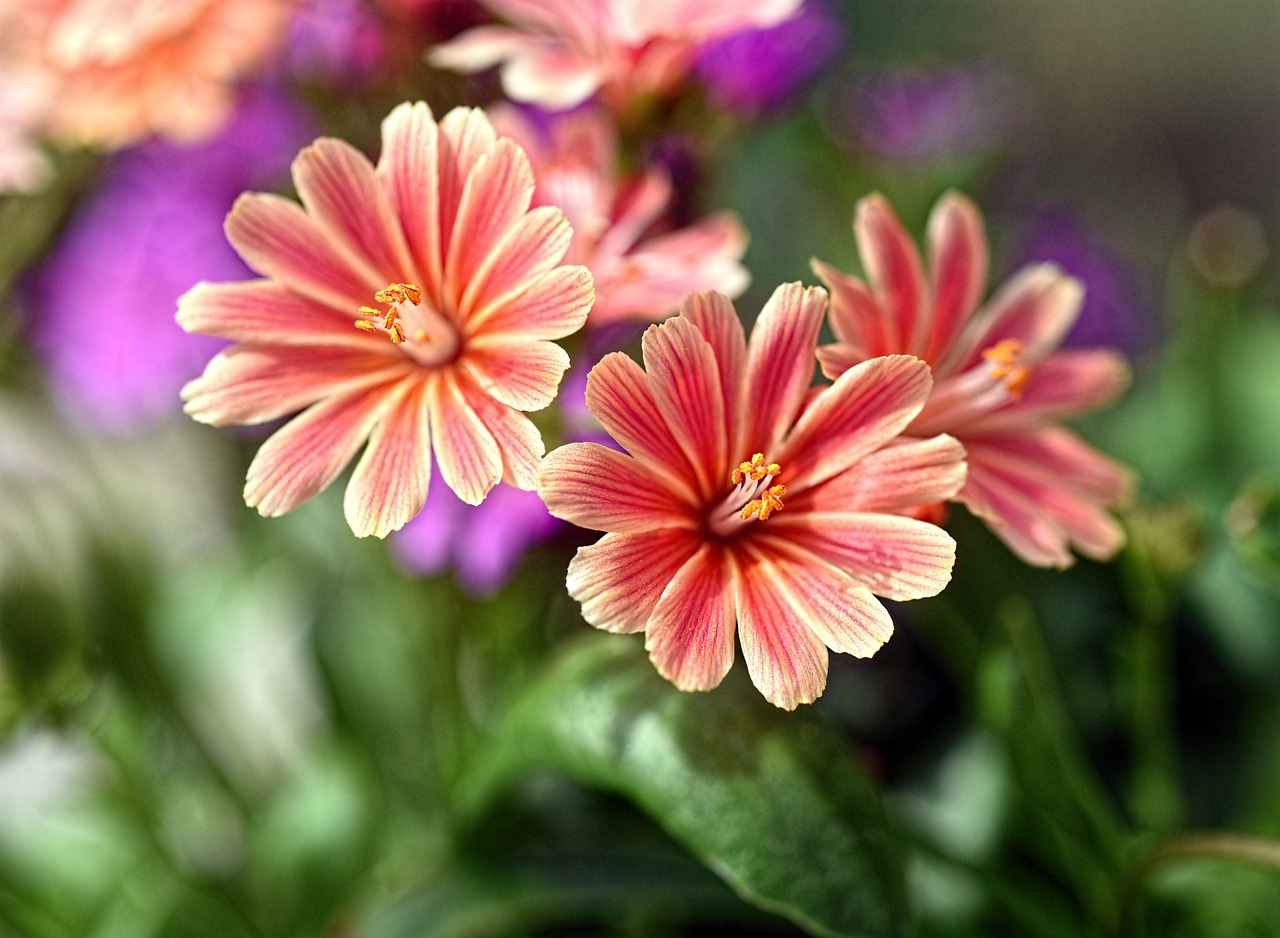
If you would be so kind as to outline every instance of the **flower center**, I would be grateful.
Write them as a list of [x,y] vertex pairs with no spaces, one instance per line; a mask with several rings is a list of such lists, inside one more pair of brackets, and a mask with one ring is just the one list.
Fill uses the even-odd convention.
[[1020,398],[1031,376],[1031,370],[1019,360],[1023,350],[1022,342],[1007,337],[982,352],[983,359],[990,363],[989,376],[996,381],[1003,382],[1010,395],[1016,400]]
[[786,492],[786,485],[773,484],[773,479],[783,471],[778,463],[767,463],[762,453],[756,453],[747,461],[742,462],[731,474],[731,481],[735,486],[726,497],[712,512],[708,520],[711,530],[722,536],[726,536],[740,529],[743,523],[755,520],[766,521],[773,513],[784,509],[782,499]]
[[424,303],[421,289],[417,285],[406,283],[393,283],[375,293],[375,301],[388,307],[384,312],[365,305],[359,308],[360,318],[354,322],[355,327],[364,331],[386,334],[391,342],[426,364],[437,364],[454,357],[458,346],[458,333],[452,323],[428,303]]

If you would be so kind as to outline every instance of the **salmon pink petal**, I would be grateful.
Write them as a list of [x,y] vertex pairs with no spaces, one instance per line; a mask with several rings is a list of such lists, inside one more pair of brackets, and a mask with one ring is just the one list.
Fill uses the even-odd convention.
[[1064,532],[1041,508],[1020,491],[989,471],[985,465],[971,461],[968,479],[958,498],[975,515],[987,522],[992,532],[1026,563],[1036,566],[1063,568],[1071,566],[1074,560],[1067,548]]
[[225,228],[228,239],[248,265],[261,275],[278,279],[297,292],[342,311],[353,310],[376,290],[385,285],[351,269],[345,259],[335,251],[328,239],[299,204],[275,195],[259,193],[245,193],[238,198],[227,218]]
[[742,385],[746,356],[746,341],[742,323],[728,297],[721,292],[708,291],[690,293],[684,300],[680,309],[681,314],[695,325],[712,348],[719,370],[721,386],[724,393],[726,417],[736,414],[736,398]]
[[[810,266],[830,291],[830,324],[840,344],[826,348],[843,351],[843,355],[829,364],[824,360],[824,373],[834,381],[844,369],[868,358],[894,353],[900,350],[895,325],[887,319],[885,313],[868,288],[860,279],[843,273],[817,259],[813,259]],[[837,362],[845,364],[843,368],[834,368]],[[821,359],[823,350],[818,352]]]
[[1015,404],[972,422],[966,432],[981,433],[1042,425],[1055,418],[1081,414],[1105,404],[1124,391],[1130,381],[1130,371],[1122,355],[1111,349],[1070,349],[1053,355],[1031,371],[1031,377],[1021,397]]
[[909,518],[879,513],[840,511],[784,512],[769,520],[772,530],[770,535],[818,557],[844,571],[879,595],[897,602],[937,595],[950,580],[955,558],[955,541],[949,534],[935,525]]
[[368,444],[351,477],[344,495],[344,513],[351,528],[357,537],[373,536],[381,538],[400,528],[421,511],[426,498],[431,471],[431,443],[424,382],[419,381],[407,391],[402,399],[389,406],[383,418],[374,429]]
[[448,42],[436,46],[427,54],[427,59],[433,67],[470,73],[481,71],[497,65],[510,56],[529,52],[545,45],[545,40],[507,27],[495,26],[481,26],[469,30]]
[[846,510],[870,512],[904,513],[920,507],[950,500],[961,490],[966,477],[965,448],[954,437],[940,435],[926,439],[900,438],[865,457],[850,469],[788,499],[788,506],[801,510]]
[[1024,364],[1035,366],[1057,348],[1076,320],[1083,298],[1083,288],[1079,281],[1065,275],[1053,264],[1040,264],[1026,267],[1005,284],[970,322],[939,369],[947,374],[967,370],[982,361],[982,352],[1003,340],[1015,340],[1022,345],[1021,358]]
[[939,361],[951,345],[957,333],[977,308],[985,288],[988,271],[987,243],[980,213],[970,200],[957,192],[949,192],[940,199],[930,215],[927,237],[933,296],[933,318],[923,357],[928,361]]
[[925,283],[919,253],[886,200],[877,193],[861,200],[857,206],[854,227],[860,255],[867,271],[878,303],[885,310],[889,322],[897,325],[897,340],[892,350],[896,352],[922,352],[923,339],[930,326],[929,298]]
[[534,190],[534,180],[527,156],[514,141],[502,137],[481,157],[465,181],[450,239],[450,247],[445,268],[445,297],[455,306],[462,306],[461,298],[465,290],[477,283],[479,269],[511,228],[528,210]]
[[779,285],[765,305],[754,326],[748,348],[744,391],[739,397],[739,409],[734,416],[738,432],[733,443],[735,458],[740,451],[747,458],[756,451],[771,459],[775,459],[771,452],[795,419],[811,383],[816,364],[815,353],[817,338],[825,314],[827,293],[819,287],[804,288],[799,282]]
[[400,225],[410,251],[423,278],[417,282],[436,305],[440,302],[439,288],[443,278],[443,261],[438,191],[440,174],[440,159],[437,127],[429,107],[423,102],[412,104],[406,102],[396,107],[382,123],[382,149],[377,171]]
[[478,505],[504,474],[501,453],[493,436],[468,402],[456,379],[448,373],[435,373],[430,376],[427,391],[432,448],[443,479],[462,501],[472,505]]
[[766,582],[772,582],[779,596],[795,613],[804,626],[830,650],[865,658],[873,656],[892,635],[894,625],[886,608],[859,579],[815,555],[779,539],[760,539],[753,548],[753,574]]
[[638,460],[598,443],[568,443],[549,453],[542,462],[538,492],[553,515],[585,528],[613,532],[642,532],[664,527],[692,527],[694,523],[688,506],[669,489],[664,479],[654,475]]
[[654,402],[673,436],[689,458],[700,490],[704,495],[724,485],[723,477],[727,463],[725,398],[713,349],[694,324],[685,319],[678,317],[647,329],[642,340],[642,350]]
[[381,182],[368,159],[348,143],[330,138],[318,140],[299,154],[292,167],[294,183],[303,204],[319,229],[353,269],[361,271],[368,281],[421,283],[418,270],[410,257],[401,227]]
[[243,494],[248,507],[256,507],[263,516],[272,517],[284,514],[325,489],[350,461],[381,418],[386,405],[401,393],[401,388],[396,384],[325,397],[276,431],[259,449],[248,470]]
[[341,345],[368,349],[370,337],[353,327],[355,317],[309,299],[274,281],[261,280],[221,283],[200,282],[179,298],[176,321],[187,332],[218,336],[240,342],[262,345]]
[[469,344],[463,360],[464,366],[486,392],[502,403],[522,411],[536,411],[545,408],[555,398],[560,381],[569,364],[569,355],[559,346],[550,341],[476,340]]
[[608,534],[595,544],[580,548],[569,565],[566,583],[570,596],[581,604],[583,618],[594,627],[615,633],[629,633],[643,630],[664,591],[676,574],[699,548],[699,540],[691,530],[668,528],[633,534]]
[[463,373],[458,373],[457,380],[467,401],[493,437],[498,446],[502,461],[502,480],[508,484],[525,492],[537,488],[539,470],[545,447],[541,433],[523,413],[496,400]]
[[680,445],[672,434],[655,401],[648,377],[642,368],[624,353],[614,352],[605,356],[589,373],[586,388],[586,406],[614,440],[652,472],[662,476],[669,487],[690,502],[695,501],[694,470]]
[[778,589],[776,566],[758,555],[753,559],[745,561],[736,580],[735,596],[737,609],[739,639],[748,671],[754,684],[766,699],[780,708],[792,710],[798,705],[816,700],[826,687],[829,653],[823,642],[811,628],[806,616],[811,610],[804,606],[797,607],[790,592]]
[[585,61],[580,55],[548,46],[513,55],[502,72],[503,91],[514,101],[532,102],[549,109],[560,110],[575,107],[590,98],[601,86],[607,76],[607,71],[602,65]]
[[[466,288],[460,300],[459,310],[464,320],[464,328],[472,334],[481,329],[486,319],[528,290],[563,259],[572,237],[572,229],[561,211],[553,206],[543,206],[531,210],[507,231],[474,275],[474,279]],[[573,318],[566,313],[566,320],[571,322]]]
[[390,381],[411,372],[412,367],[399,358],[365,350],[336,347],[316,347],[303,357],[289,347],[237,345],[220,353],[210,361],[201,377],[187,383],[182,392],[186,412],[199,422],[217,425],[250,425],[265,422],[297,411],[328,395],[345,395],[355,390]]
[[679,570],[670,581],[648,620],[645,644],[656,669],[679,689],[687,691],[709,690],[719,685],[730,668],[734,657],[734,610],[733,597],[734,567],[731,556],[714,545],[704,544]]
[[796,492],[839,474],[898,435],[920,411],[933,386],[928,365],[913,356],[893,355],[869,360],[846,371],[834,384],[822,391],[803,413],[775,459],[784,466],[786,484]]
[[487,304],[486,315],[474,314],[468,324],[473,333],[496,336],[502,335],[527,339],[550,339],[564,337],[578,330],[586,321],[594,300],[595,293],[591,274],[583,266],[561,266],[542,274],[517,295],[503,302]]
[[466,182],[477,164],[492,148],[498,138],[486,114],[479,109],[459,107],[453,109],[439,122],[437,144],[439,154],[438,199],[442,257],[447,259],[453,247],[451,239]]

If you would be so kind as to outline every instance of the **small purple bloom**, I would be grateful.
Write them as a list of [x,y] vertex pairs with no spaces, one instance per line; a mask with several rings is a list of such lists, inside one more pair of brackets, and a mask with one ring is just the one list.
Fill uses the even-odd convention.
[[383,52],[384,43],[377,17],[364,0],[302,0],[295,9],[290,25],[286,52],[290,71],[302,78],[331,84],[347,82],[360,84],[373,73]]
[[221,222],[241,191],[278,185],[298,148],[313,135],[311,126],[293,106],[264,92],[247,93],[232,122],[214,139],[190,147],[156,139],[107,158],[98,188],[71,219],[59,243],[23,286],[33,344],[44,360],[54,399],[74,422],[108,433],[130,433],[180,412],[179,390],[225,342],[184,332],[173,319],[178,297],[198,280],[236,280],[253,276],[226,242]]
[[694,70],[707,86],[713,102],[724,109],[753,112],[780,107],[793,98],[835,55],[845,40],[845,30],[840,18],[827,0],[806,0],[796,15],[772,27],[745,30],[707,44],[700,54]]

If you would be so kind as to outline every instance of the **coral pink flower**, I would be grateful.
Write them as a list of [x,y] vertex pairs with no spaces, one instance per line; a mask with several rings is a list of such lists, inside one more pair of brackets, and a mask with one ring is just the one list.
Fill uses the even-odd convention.
[[282,42],[291,0],[0,0],[0,55],[23,81],[50,87],[49,107],[42,133],[51,138],[118,147],[154,132],[183,142],[212,136],[230,114],[232,82],[261,63]]
[[925,278],[920,255],[884,198],[873,194],[859,203],[854,228],[869,285],[815,260],[814,269],[832,290],[831,323],[839,342],[818,351],[825,373],[834,378],[869,357],[895,353],[914,354],[932,365],[936,386],[925,408],[906,430],[909,435],[953,434],[965,445],[969,466],[968,480],[956,498],[982,519],[1023,560],[1034,565],[1064,567],[1073,563],[1071,548],[1096,559],[1110,559],[1124,543],[1123,530],[1103,507],[1121,501],[1129,486],[1129,474],[1054,421],[1098,406],[1122,390],[1129,375],[1123,358],[1112,349],[1058,349],[1076,318],[1083,298],[1081,284],[1048,263],[1023,268],[979,310],[987,275],[987,245],[979,212],[964,196],[949,192],[935,206],[928,224],[929,280]]
[[718,213],[680,229],[660,231],[675,195],[668,175],[654,168],[619,180],[617,127],[607,112],[593,107],[547,118],[545,132],[512,106],[494,108],[491,116],[498,132],[513,137],[529,155],[538,181],[533,203],[561,206],[575,231],[566,260],[588,266],[594,278],[597,298],[589,319],[593,327],[627,317],[655,320],[675,313],[685,295],[712,289],[736,298],[751,280],[740,262],[747,245],[746,231],[733,213]]
[[377,167],[343,141],[323,138],[297,156],[292,175],[303,206],[275,195],[243,194],[227,217],[227,236],[244,260],[266,279],[225,284],[198,284],[179,301],[178,320],[186,329],[236,340],[182,391],[190,415],[212,424],[256,424],[303,410],[265,442],[248,469],[245,500],[267,517],[285,513],[325,488],[368,441],[346,489],[345,514],[355,534],[382,536],[406,523],[424,505],[434,454],[445,482],[466,502],[477,505],[501,478],[527,491],[535,486],[544,443],[524,411],[541,409],[553,399],[569,358],[552,340],[567,335],[584,323],[593,297],[591,277],[583,267],[560,265],[572,233],[560,209],[529,207],[535,183],[526,156],[512,140],[497,137],[483,111],[458,108],[436,123],[425,103],[397,106],[382,124],[383,148]]
[[621,352],[608,355],[591,371],[586,395],[589,408],[626,453],[593,443],[571,443],[547,454],[538,490],[552,513],[587,528],[609,532],[598,543],[580,549],[569,567],[567,585],[589,624],[612,632],[646,632],[646,646],[658,671],[684,691],[716,687],[732,665],[736,630],[752,680],[768,701],[788,709],[817,698],[825,688],[829,650],[870,657],[889,637],[894,625],[877,596],[903,601],[935,594],[949,582],[955,543],[940,527],[899,514],[952,495],[964,481],[963,449],[949,436],[896,444],[895,439],[922,407],[932,386],[928,366],[911,356],[882,357],[859,364],[821,391],[811,391],[817,338],[827,303],[824,290],[791,284],[779,287],[761,313],[748,345],[729,299],[713,292],[687,297],[681,315],[649,328],[643,338],[644,370]]
[[429,58],[436,66],[468,72],[479,71],[503,63],[502,79],[505,92],[512,99],[558,109],[575,106],[600,91],[613,108],[623,112],[638,95],[669,92],[690,70],[703,43],[747,28],[771,26],[795,14],[802,0],[485,0],[485,5],[512,25],[477,27],[434,49]]

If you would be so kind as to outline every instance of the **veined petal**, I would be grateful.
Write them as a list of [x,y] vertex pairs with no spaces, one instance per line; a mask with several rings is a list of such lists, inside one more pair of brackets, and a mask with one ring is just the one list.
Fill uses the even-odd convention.
[[453,248],[451,239],[466,182],[479,160],[491,150],[497,138],[494,130],[486,114],[477,108],[457,107],[448,112],[438,125],[439,180],[438,197],[442,257],[446,259]]
[[846,572],[877,595],[896,601],[912,600],[937,595],[950,580],[955,558],[955,540],[937,525],[890,514],[844,511],[816,512],[783,511],[770,521],[772,529],[764,543],[781,542],[780,553],[790,544],[820,558]]
[[225,229],[229,241],[249,266],[264,276],[277,279],[296,291],[341,311],[353,310],[375,291],[386,285],[370,278],[367,272],[356,272],[334,248],[302,207],[295,202],[273,194],[245,193],[238,198],[226,220]]
[[964,371],[981,362],[982,352],[1003,340],[1015,340],[1022,345],[1021,360],[1035,369],[1056,349],[1077,318],[1083,298],[1083,288],[1079,281],[1067,276],[1053,264],[1037,264],[1022,269],[998,291],[962,332],[938,370],[948,374]]
[[[829,364],[824,360],[824,373],[833,380],[847,368],[869,358],[901,351],[895,325],[888,320],[884,311],[864,282],[853,276],[845,274],[817,259],[811,259],[811,268],[830,290],[830,321],[833,333],[840,341],[839,345],[825,347],[840,350],[843,354]],[[844,368],[835,369],[836,362],[844,363]]]
[[218,283],[200,282],[179,298],[176,321],[188,332],[217,336],[244,343],[285,346],[338,345],[361,349],[369,349],[369,336],[354,328],[354,312],[342,313],[306,297],[273,280],[260,279],[249,281]]
[[381,538],[400,528],[421,511],[426,498],[431,472],[431,443],[424,381],[414,383],[400,400],[390,405],[373,431],[368,444],[352,475],[344,494],[344,512],[349,525],[357,537],[373,536]]
[[897,325],[897,341],[893,348],[895,352],[922,352],[924,338],[931,324],[930,298],[926,289],[919,253],[886,200],[880,194],[873,194],[858,202],[854,225],[859,251],[879,304],[885,310],[889,322]]
[[811,627],[806,615],[810,610],[796,606],[790,593],[777,587],[777,568],[758,554],[743,561],[736,580],[736,599],[739,639],[751,679],[765,698],[780,708],[792,711],[798,704],[814,702],[826,687],[828,664],[827,648]]
[[445,370],[430,374],[427,392],[432,448],[443,479],[462,501],[472,505],[481,503],[489,491],[502,478],[503,468],[500,451],[492,435],[471,406],[454,376]]
[[497,303],[487,303],[485,314],[473,314],[468,324],[474,335],[517,337],[527,339],[557,339],[573,333],[585,323],[594,300],[595,293],[591,274],[583,266],[560,266],[542,274],[517,295]]
[[658,601],[647,623],[645,645],[657,670],[678,688],[687,691],[709,690],[719,685],[731,666],[734,658],[734,571],[732,558],[720,548],[705,543],[675,574]]
[[629,633],[645,629],[651,615],[665,589],[677,573],[699,548],[700,542],[694,531],[686,529],[665,528],[654,531],[630,534],[607,534],[596,543],[579,549],[568,567],[566,584],[571,597],[581,603],[583,618],[594,627],[612,632]]
[[856,572],[847,572],[813,554],[789,544],[784,540],[773,537],[757,541],[752,547],[754,574],[767,583],[772,583],[783,601],[794,611],[798,619],[830,650],[864,658],[873,656],[892,635],[894,625],[888,612]]
[[940,361],[962,327],[977,308],[985,288],[988,271],[988,251],[981,215],[971,201],[959,193],[953,191],[945,194],[931,212],[927,234],[933,297],[933,316],[923,358],[931,362]]
[[472,334],[482,328],[486,319],[500,310],[503,306],[531,288],[563,259],[572,235],[571,229],[561,210],[550,205],[533,209],[511,226],[474,275],[461,296],[459,309],[464,319],[464,330]]
[[968,479],[957,500],[966,505],[972,513],[986,522],[991,531],[1025,562],[1035,566],[1065,568],[1073,565],[1074,559],[1067,548],[1065,532],[1023,493],[990,472],[985,465],[971,461]]
[[920,411],[933,385],[927,364],[912,356],[896,355],[872,359],[848,370],[833,384],[821,392],[803,413],[775,459],[794,474],[783,477],[786,484],[798,494],[801,489],[817,484],[845,470],[898,435]]
[[443,279],[443,262],[438,192],[440,168],[438,129],[428,105],[422,102],[411,104],[406,102],[396,107],[382,123],[382,148],[377,171],[417,267],[423,277],[419,284],[436,305],[440,300],[440,289]]
[[345,141],[323,137],[301,151],[292,166],[294,183],[304,206],[318,227],[354,269],[361,270],[366,279],[373,281],[421,283],[421,277],[410,257],[401,227],[381,182],[368,159]]
[[739,397],[739,409],[735,416],[736,439],[730,442],[735,455],[740,452],[748,457],[757,450],[770,459],[777,459],[771,452],[794,421],[811,383],[816,363],[815,353],[818,334],[825,314],[827,293],[819,287],[804,288],[799,282],[779,285],[764,306],[754,326],[748,346],[744,392]]
[[413,365],[402,358],[366,350],[336,347],[315,347],[302,354],[292,347],[238,345],[222,351],[210,361],[201,377],[187,383],[181,391],[187,413],[200,422],[217,426],[259,424],[297,411],[327,396],[348,394],[359,389],[392,382],[413,372]]
[[1122,355],[1114,349],[1070,349],[1058,352],[1035,367],[1020,399],[1001,409],[971,422],[966,428],[966,435],[1005,431],[1040,426],[1058,417],[1078,415],[1103,405],[1123,392],[1130,380],[1129,368]]
[[491,434],[498,446],[502,462],[502,480],[508,484],[523,491],[532,491],[537,487],[539,470],[545,447],[540,432],[523,413],[494,399],[464,373],[458,373],[457,380],[466,400]]
[[719,370],[721,387],[724,394],[726,418],[736,414],[736,400],[742,388],[746,357],[746,341],[742,323],[728,297],[721,292],[708,291],[699,293],[690,293],[684,300],[680,309],[681,314],[696,326],[711,347]]
[[788,499],[788,506],[800,511],[846,510],[864,512],[901,513],[952,499],[962,489],[966,476],[965,449],[958,440],[945,434],[925,439],[901,437],[862,459],[851,468],[812,488],[807,489]]
[[561,347],[550,341],[477,339],[468,344],[462,363],[484,390],[501,402],[522,411],[535,411],[543,409],[555,398],[560,381],[569,364],[569,356]]
[[669,486],[691,503],[697,498],[696,479],[693,468],[680,445],[672,434],[654,399],[648,377],[642,368],[623,352],[612,352],[601,359],[588,375],[586,390],[586,406],[615,441],[655,473],[663,475]]
[[552,451],[543,460],[538,491],[551,514],[585,528],[614,532],[643,532],[665,527],[694,527],[694,520],[688,505],[669,489],[664,478],[652,474],[644,463],[600,444],[588,442],[567,444]]
[[382,416],[386,406],[404,391],[397,383],[328,397],[312,406],[276,431],[259,449],[248,469],[244,492],[246,505],[257,508],[263,516],[272,517],[284,514],[325,489],[350,461]]

